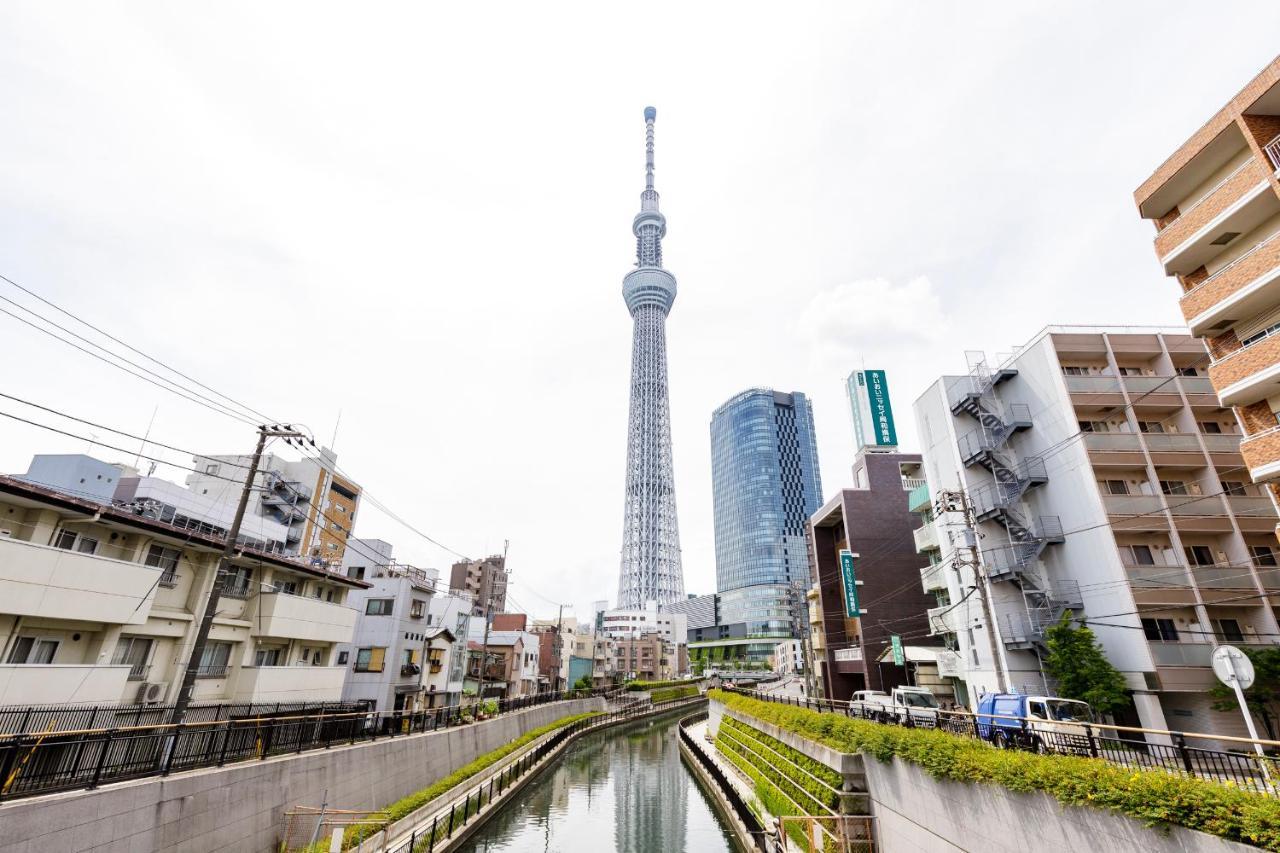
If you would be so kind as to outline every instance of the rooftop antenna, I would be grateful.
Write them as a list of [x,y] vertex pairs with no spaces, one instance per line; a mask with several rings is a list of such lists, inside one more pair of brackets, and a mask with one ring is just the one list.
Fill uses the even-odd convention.
[[[140,463],[141,456],[146,447],[150,432],[154,424],[158,410],[158,403],[153,409],[153,413],[143,437],[138,454],[135,456],[135,460],[133,467],[137,469]],[[156,467],[154,461],[151,467],[153,473]]]
[[339,409],[331,442],[329,446],[332,449],[336,448],[336,439],[341,421],[342,409]]

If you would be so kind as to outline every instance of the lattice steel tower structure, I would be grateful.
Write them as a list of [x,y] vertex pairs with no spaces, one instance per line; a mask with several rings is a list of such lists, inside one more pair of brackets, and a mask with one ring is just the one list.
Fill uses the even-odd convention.
[[623,278],[623,297],[634,320],[623,542],[617,607],[638,610],[651,600],[663,604],[684,599],[684,591],[675,497],[667,377],[665,322],[677,292],[675,277],[663,268],[661,241],[666,232],[666,219],[659,210],[659,196],[654,187],[654,107],[646,107],[646,183],[640,211],[632,221],[637,243],[637,267]]

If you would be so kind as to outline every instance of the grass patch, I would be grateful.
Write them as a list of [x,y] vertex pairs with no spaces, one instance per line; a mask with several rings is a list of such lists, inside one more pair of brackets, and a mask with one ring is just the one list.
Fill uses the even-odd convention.
[[[564,717],[546,725],[536,728],[499,748],[483,755],[429,786],[400,799],[369,817],[374,823],[367,825],[363,837],[367,839],[383,828],[407,816],[466,780],[479,774],[503,758],[538,738],[555,730],[585,719],[600,716],[600,712],[590,712]],[[330,844],[326,838],[303,849],[304,853],[327,853]],[[343,843],[344,850],[357,846],[360,840],[349,832]],[[463,806],[459,806],[455,810],[460,818]]]
[[999,750],[982,741],[935,730],[913,729],[875,723],[768,702],[715,690],[708,694],[730,708],[844,752],[870,754],[883,763],[896,757],[921,767],[934,778],[957,782],[997,784],[1018,792],[1043,791],[1064,804],[1102,808],[1132,817],[1150,826],[1172,824],[1280,852],[1280,800],[1213,781],[1177,776],[1166,772],[1118,767],[1100,759]]
[[695,696],[699,694],[699,688],[695,685],[688,685],[690,686],[670,687],[654,690],[650,694],[651,702],[657,703]]

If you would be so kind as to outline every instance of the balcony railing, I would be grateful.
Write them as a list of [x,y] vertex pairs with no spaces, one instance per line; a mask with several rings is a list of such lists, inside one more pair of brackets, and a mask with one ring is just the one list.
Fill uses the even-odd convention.
[[1254,163],[1254,159],[1250,157],[1242,163],[1233,171],[1204,193],[1194,202],[1185,209],[1181,209],[1178,217],[1168,222],[1157,232],[1157,237],[1175,224],[1179,222],[1217,192],[1242,171]]
[[230,672],[230,665],[212,665],[200,666],[197,671],[197,678],[220,678],[224,677]]
[[176,571],[170,570],[165,570],[161,575],[158,581],[159,586],[167,588],[171,588],[175,587],[180,576]]
[[1183,294],[1184,299],[1203,290],[1218,281],[1241,263],[1263,248],[1272,244],[1280,235],[1280,230],[1267,238],[1261,241],[1204,280],[1200,282]]
[[1273,170],[1280,170],[1280,134],[1262,147],[1270,162],[1271,166]]
[[147,679],[151,667],[147,664],[135,664],[131,666],[128,676],[128,680],[133,681],[143,681]]
[[863,660],[863,650],[861,646],[851,647],[833,650],[833,658],[835,661],[848,662],[855,662]]
[[222,591],[220,595],[223,597],[241,599],[247,599],[253,592],[253,583],[228,584]]

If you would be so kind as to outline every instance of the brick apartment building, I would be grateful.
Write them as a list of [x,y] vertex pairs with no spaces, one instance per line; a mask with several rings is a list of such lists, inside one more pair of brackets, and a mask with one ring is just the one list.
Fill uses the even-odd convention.
[[1198,130],[1134,192],[1140,215],[1155,224],[1154,248],[1165,273],[1176,278],[1181,289],[1180,306],[1192,334],[1205,340],[1209,351],[1208,375],[1223,405],[1233,407],[1245,436],[1239,448],[1252,481],[1265,484],[1275,501],[1280,473],[1280,275],[1280,57],[1276,58]]

